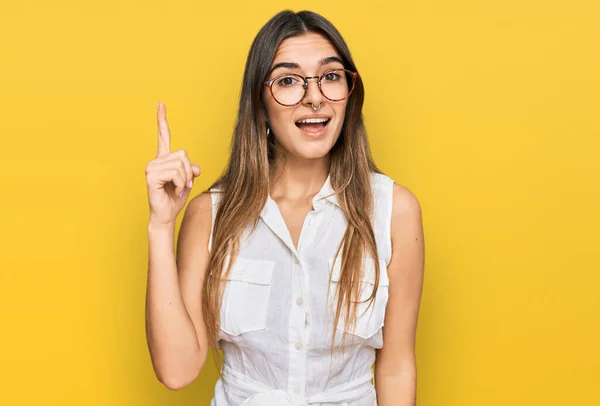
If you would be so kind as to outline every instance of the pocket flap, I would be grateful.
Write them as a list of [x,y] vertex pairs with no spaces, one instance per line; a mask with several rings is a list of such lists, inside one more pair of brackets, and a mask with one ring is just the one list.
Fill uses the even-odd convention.
[[238,281],[255,284],[264,285],[270,285],[271,283],[275,261],[259,260],[254,260],[241,257],[238,256],[235,263],[232,268],[227,280]]
[[[364,273],[363,282],[369,283],[374,286],[375,282],[375,267],[373,258],[370,257],[365,259]],[[341,258],[337,257],[334,264],[334,258],[329,258],[329,268],[333,267],[331,280],[335,282],[339,281],[341,272]],[[387,273],[387,267],[385,261],[380,259],[379,261],[380,271],[380,275],[379,286],[389,286],[389,281]]]

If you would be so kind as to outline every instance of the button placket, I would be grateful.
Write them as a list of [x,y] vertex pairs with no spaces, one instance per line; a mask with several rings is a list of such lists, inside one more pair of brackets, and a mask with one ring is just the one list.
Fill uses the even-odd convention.
[[304,231],[300,238],[298,249],[291,252],[293,257],[292,266],[292,308],[290,309],[289,332],[289,351],[290,373],[288,379],[288,387],[293,397],[300,397],[304,395],[306,374],[306,368],[305,333],[306,307],[299,304],[299,299],[302,299],[306,283],[304,270],[305,266],[302,259],[302,247],[306,238]]
[[306,310],[303,304],[303,287],[307,281],[304,281],[305,274],[301,263],[296,256],[295,259],[294,272],[293,274],[294,286],[292,294],[296,297],[295,303],[296,307],[292,311],[292,317],[289,324],[294,326],[296,333],[294,337],[300,339],[295,342],[294,347],[298,350],[303,349],[303,331],[305,326],[306,316]]

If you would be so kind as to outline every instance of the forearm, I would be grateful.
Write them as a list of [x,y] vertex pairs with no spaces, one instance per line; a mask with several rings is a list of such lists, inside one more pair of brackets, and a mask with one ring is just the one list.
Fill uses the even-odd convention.
[[402,370],[393,374],[376,373],[375,380],[376,384],[377,402],[378,406],[416,406],[416,383],[417,377],[416,370],[416,366],[413,364],[402,368]]
[[149,223],[148,230],[149,245],[148,250],[148,273],[146,303],[146,335],[154,369],[158,379],[167,386],[173,389],[185,386],[196,377],[204,362],[195,329],[182,297],[177,270],[174,246],[174,226],[155,226]]

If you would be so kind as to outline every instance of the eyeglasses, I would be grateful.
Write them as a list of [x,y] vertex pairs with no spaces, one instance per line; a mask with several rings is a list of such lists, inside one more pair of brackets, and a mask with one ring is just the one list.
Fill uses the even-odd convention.
[[301,75],[288,73],[280,75],[264,83],[269,89],[272,96],[278,104],[285,106],[291,106],[299,104],[305,98],[308,87],[308,79],[316,79],[319,89],[325,98],[331,101],[341,101],[349,97],[353,90],[359,73],[344,69],[334,69],[326,72],[321,76],[302,77]]

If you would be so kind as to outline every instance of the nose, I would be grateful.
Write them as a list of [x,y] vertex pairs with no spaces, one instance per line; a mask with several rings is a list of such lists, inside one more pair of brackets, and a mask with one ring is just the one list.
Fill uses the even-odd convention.
[[307,106],[312,104],[316,105],[320,105],[324,98],[322,93],[318,85],[319,76],[314,76],[312,77],[306,77],[308,85],[306,87],[306,93],[304,101]]

